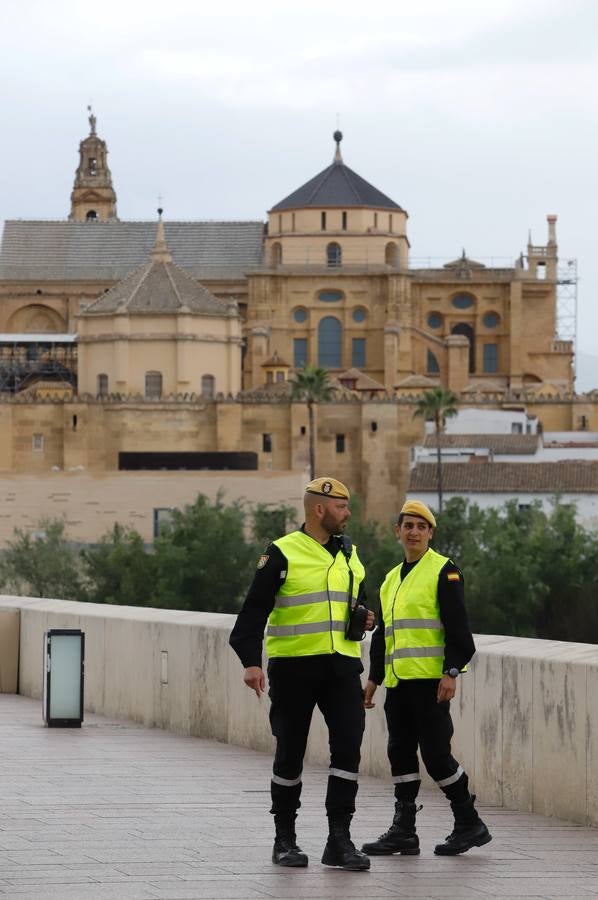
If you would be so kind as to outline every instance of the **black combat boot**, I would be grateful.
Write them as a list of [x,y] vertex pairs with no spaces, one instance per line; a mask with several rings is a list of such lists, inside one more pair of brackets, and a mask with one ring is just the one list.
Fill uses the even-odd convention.
[[287,867],[306,867],[308,864],[308,857],[296,843],[295,824],[296,815],[292,814],[287,815],[275,814],[275,821],[276,834],[272,854],[272,863]]
[[434,852],[438,855],[457,855],[465,852],[474,847],[480,847],[490,842],[492,838],[485,823],[481,820],[474,806],[475,795],[470,795],[469,799],[463,802],[451,802],[451,806],[454,816],[454,831],[446,838],[445,843],[436,845]]
[[356,871],[368,870],[370,866],[370,861],[367,855],[361,851],[357,850],[350,837],[350,829],[351,815],[329,818],[329,836],[323,854],[321,862],[325,865],[340,867],[345,870]]
[[422,807],[410,801],[397,800],[395,804],[395,814],[390,828],[375,841],[363,844],[362,849],[367,855],[391,855],[397,853],[405,855],[420,855],[419,840],[416,833],[415,822],[416,814]]

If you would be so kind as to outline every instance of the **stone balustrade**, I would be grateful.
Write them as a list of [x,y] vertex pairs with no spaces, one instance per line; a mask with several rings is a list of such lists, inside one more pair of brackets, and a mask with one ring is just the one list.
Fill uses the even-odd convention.
[[[81,628],[86,634],[85,693],[86,708],[93,712],[259,750],[270,750],[274,744],[269,730],[267,697],[259,701],[242,683],[242,667],[227,643],[234,616],[78,603],[58,600],[0,596],[0,690],[15,691],[18,660],[18,693],[41,699],[43,632],[50,628]],[[467,674],[459,678],[457,699],[452,704],[455,726],[455,753],[468,772],[481,803],[540,813],[598,826],[598,646],[487,635],[477,637],[478,652]],[[387,776],[385,723],[383,713],[384,689],[378,690],[376,709],[368,711],[361,770],[370,775]],[[323,719],[315,714],[307,757],[314,763],[327,763],[327,740]]]

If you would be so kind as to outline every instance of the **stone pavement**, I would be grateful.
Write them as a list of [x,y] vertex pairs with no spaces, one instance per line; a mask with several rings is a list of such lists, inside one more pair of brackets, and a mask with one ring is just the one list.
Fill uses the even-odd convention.
[[[43,900],[158,900],[275,898],[321,900],[395,897],[455,900],[494,898],[598,898],[598,831],[565,822],[498,809],[481,809],[495,839],[488,845],[457,858],[434,858],[432,845],[450,830],[449,809],[440,794],[425,794],[418,822],[423,851],[420,857],[376,858],[369,873],[348,873],[323,867],[319,862],[326,831],[323,810],[326,770],[309,766],[305,774],[304,802],[299,821],[299,841],[311,860],[307,870],[281,870],[271,865],[272,823],[268,813],[270,760],[268,755],[89,715],[82,729],[46,729],[41,721],[41,703],[12,695],[0,695],[0,732],[2,751],[0,766],[0,897]],[[372,838],[385,829],[392,809],[391,785],[372,778],[362,778],[353,832],[357,842]]]

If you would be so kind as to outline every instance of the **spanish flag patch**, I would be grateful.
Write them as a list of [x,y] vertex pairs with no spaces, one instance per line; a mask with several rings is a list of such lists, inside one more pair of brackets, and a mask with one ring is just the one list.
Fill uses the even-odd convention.
[[447,576],[447,580],[450,581],[458,581],[460,580],[460,576],[458,572],[449,572]]

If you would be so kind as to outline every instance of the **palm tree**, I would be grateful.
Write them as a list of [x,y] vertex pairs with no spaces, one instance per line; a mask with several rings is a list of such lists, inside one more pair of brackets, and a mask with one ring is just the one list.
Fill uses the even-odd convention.
[[427,421],[434,420],[434,429],[436,437],[437,465],[438,512],[442,512],[442,463],[441,456],[440,435],[444,430],[446,419],[457,414],[458,397],[451,391],[438,386],[424,393],[417,403],[414,417],[422,417]]
[[296,372],[294,379],[291,383],[291,401],[306,401],[308,411],[310,480],[315,479],[315,439],[314,404],[332,399],[336,389],[330,382],[329,374],[326,369],[314,366],[306,365]]

